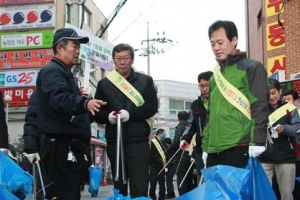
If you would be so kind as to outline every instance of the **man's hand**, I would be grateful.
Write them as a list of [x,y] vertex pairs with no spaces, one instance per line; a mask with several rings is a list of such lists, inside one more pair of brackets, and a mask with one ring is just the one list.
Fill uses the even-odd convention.
[[91,87],[80,87],[80,91],[82,95],[88,98],[91,97],[92,90]]
[[117,121],[116,116],[117,118],[116,114],[117,112],[116,111],[112,111],[109,115],[108,118],[109,122],[113,125],[117,123]]
[[189,143],[184,140],[183,139],[180,143],[180,149],[184,151],[187,151],[190,145]]
[[129,120],[130,116],[128,111],[123,109],[118,112],[120,115],[121,120],[122,118],[122,122],[127,122]]
[[265,151],[265,146],[249,146],[249,151],[248,149],[249,155],[249,157],[257,157],[262,153]]
[[30,162],[31,163],[36,162],[40,162],[41,161],[39,153],[32,153],[30,154],[24,153],[24,156],[26,156]]
[[100,107],[105,105],[108,103],[101,100],[96,99],[92,99],[90,100],[89,101],[87,105],[87,109],[94,117],[95,113],[95,112],[99,112]]

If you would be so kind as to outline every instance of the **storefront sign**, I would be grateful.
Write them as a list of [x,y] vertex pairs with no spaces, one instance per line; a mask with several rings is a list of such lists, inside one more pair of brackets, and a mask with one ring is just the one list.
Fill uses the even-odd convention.
[[12,101],[9,104],[9,106],[26,106],[29,104],[29,100],[31,95],[36,89],[35,87],[28,87],[24,88],[0,88],[1,93],[2,91],[3,96],[8,95],[12,97]]
[[15,5],[28,4],[32,4],[47,3],[52,3],[55,1],[53,0],[0,0],[0,6],[11,5]]
[[0,50],[6,50],[27,49],[48,48],[52,47],[53,34],[54,30],[42,30],[38,31],[18,32],[10,32],[8,33],[0,32]]
[[0,26],[0,30],[24,30],[38,28],[50,28],[55,27],[55,6],[52,2],[52,4],[46,4],[26,5],[10,6],[4,7],[0,7],[0,22],[1,20]]
[[35,50],[24,50],[4,51],[0,51],[0,69],[21,69],[36,68],[40,68],[45,66],[51,59],[53,55],[53,53],[52,49],[37,49]]
[[[9,88],[18,87],[29,87],[34,86],[36,85],[36,81],[39,70],[22,70],[24,71],[18,70],[10,70],[8,71],[1,71],[0,74],[0,83],[1,83],[0,88],[3,87]],[[3,80],[4,77],[4,82]]]

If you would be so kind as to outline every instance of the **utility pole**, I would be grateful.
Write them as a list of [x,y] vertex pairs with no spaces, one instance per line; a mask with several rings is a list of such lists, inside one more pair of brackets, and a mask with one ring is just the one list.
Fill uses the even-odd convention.
[[[142,40],[141,44],[142,46],[145,41],[146,43],[146,48],[135,49],[135,51],[143,50],[144,52],[139,55],[140,56],[147,56],[147,74],[150,75],[150,55],[153,54],[153,55],[161,53],[163,54],[165,51],[163,48],[159,49],[155,48],[155,45],[159,43],[161,44],[165,44],[170,43],[168,44],[173,44],[173,40],[167,39],[164,32],[163,33],[162,37],[159,36],[159,33],[157,33],[158,38],[154,38],[150,39],[149,34],[149,22],[147,22],[147,38],[146,40]],[[151,44],[149,43],[152,42]]]

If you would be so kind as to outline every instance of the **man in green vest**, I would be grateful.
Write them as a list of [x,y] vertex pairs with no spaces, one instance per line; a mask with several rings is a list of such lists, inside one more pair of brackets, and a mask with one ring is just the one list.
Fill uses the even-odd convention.
[[248,161],[248,156],[256,157],[264,151],[267,133],[267,125],[269,90],[267,82],[267,74],[265,68],[260,62],[247,58],[246,53],[241,52],[237,49],[238,39],[238,34],[236,26],[232,21],[222,21],[220,20],[213,23],[209,28],[208,33],[212,50],[216,57],[217,63],[213,72],[214,74],[209,83],[210,93],[210,98],[208,110],[208,121],[204,129],[202,144],[203,153],[202,158],[206,167],[223,164],[238,167],[245,167]]

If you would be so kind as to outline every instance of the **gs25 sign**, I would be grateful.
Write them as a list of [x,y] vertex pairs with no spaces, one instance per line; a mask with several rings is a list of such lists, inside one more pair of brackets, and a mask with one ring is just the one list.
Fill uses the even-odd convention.
[[[4,73],[4,82],[1,83],[4,84],[0,86],[8,88],[11,87],[24,87],[35,86],[38,73],[39,70],[29,70],[19,71],[15,71],[9,70],[11,71],[5,71],[0,74]],[[3,75],[2,76],[3,78]]]

